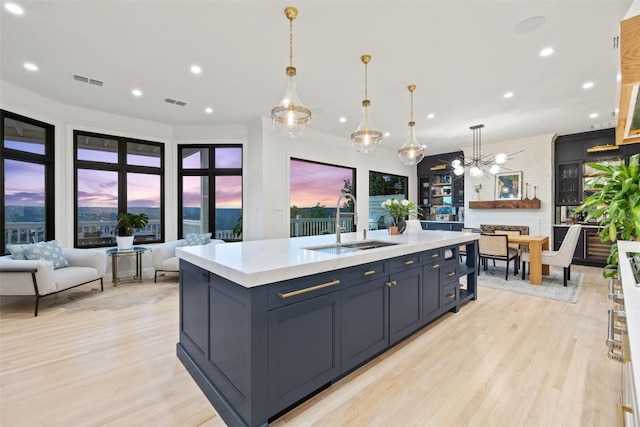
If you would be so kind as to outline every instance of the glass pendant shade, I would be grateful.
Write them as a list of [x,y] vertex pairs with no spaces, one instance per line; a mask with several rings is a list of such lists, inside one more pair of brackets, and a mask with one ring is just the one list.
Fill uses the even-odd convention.
[[383,136],[381,132],[374,129],[374,125],[372,123],[370,112],[370,100],[364,100],[362,104],[363,106],[363,117],[357,129],[351,135],[352,145],[359,153],[369,153],[374,151],[381,146]]
[[496,164],[494,164],[490,166],[489,172],[494,175],[500,172],[500,166]]
[[507,161],[508,157],[507,154],[503,153],[500,153],[495,156],[495,160],[496,164],[503,164]]
[[409,90],[411,98],[411,119],[409,123],[409,134],[408,138],[403,145],[398,151],[398,155],[401,162],[406,165],[416,165],[424,158],[425,148],[424,146],[420,146],[415,136],[415,123],[413,120],[413,92],[417,86],[411,84],[407,89]]
[[424,157],[424,147],[420,146],[417,141],[415,137],[415,130],[414,132],[415,122],[409,122],[410,129],[409,136],[403,145],[398,151],[399,160],[406,165],[415,165],[419,163]]
[[483,176],[483,172],[482,172],[481,168],[476,165],[470,168],[469,173],[472,177],[474,177],[478,178]]
[[296,69],[293,65],[293,21],[297,16],[298,12],[296,8],[292,7],[287,7],[284,12],[290,23],[289,46],[289,65],[286,69],[287,81],[287,86],[283,97],[278,105],[271,110],[271,117],[275,129],[283,135],[288,137],[295,138],[302,134],[309,125],[311,118],[311,111],[304,107],[297,94],[295,81]]
[[367,66],[371,59],[371,55],[364,55],[360,57],[362,62],[365,66],[365,86],[364,99],[362,102],[362,119],[358,127],[351,135],[352,145],[359,153],[369,153],[374,151],[381,145],[383,133],[375,129],[371,119],[371,105],[367,92],[367,85],[368,79]]
[[287,87],[284,95],[279,104],[271,110],[271,116],[274,127],[278,132],[287,137],[296,138],[304,132],[310,123],[311,117],[311,111],[303,106],[297,94],[295,80],[296,71],[294,67],[287,67]]

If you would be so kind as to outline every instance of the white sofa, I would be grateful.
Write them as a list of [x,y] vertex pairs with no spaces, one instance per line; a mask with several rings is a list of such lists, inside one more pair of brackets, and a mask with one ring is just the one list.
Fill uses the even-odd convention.
[[35,310],[34,315],[38,316],[39,299],[45,296],[54,294],[81,285],[100,280],[101,292],[103,288],[103,277],[105,273],[107,257],[105,250],[87,249],[61,248],[70,266],[54,270],[52,262],[39,260],[16,260],[10,255],[0,257],[0,295],[11,296],[35,295]]
[[[154,276],[154,282],[158,281],[157,280],[158,273],[177,272],[179,271],[179,260],[176,255],[175,250],[176,248],[185,246],[186,239],[180,239],[178,240],[172,241],[156,246],[152,248],[152,260],[155,271]],[[213,239],[206,245],[225,243],[225,240]]]

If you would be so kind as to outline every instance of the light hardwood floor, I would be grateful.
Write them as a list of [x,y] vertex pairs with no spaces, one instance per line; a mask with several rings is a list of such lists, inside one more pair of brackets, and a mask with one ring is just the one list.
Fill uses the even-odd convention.
[[[613,426],[620,387],[620,364],[606,358],[607,310],[613,305],[607,298],[607,281],[600,276],[600,269],[576,266],[571,270],[586,273],[576,305],[479,287],[479,301],[467,303],[457,315],[452,312],[272,423],[281,426]],[[142,304],[115,310],[69,312],[59,306],[67,298],[64,293],[44,300],[38,318],[32,316],[32,298],[3,298],[0,307],[0,426],[220,426],[224,424],[176,357],[175,345],[178,339],[178,298],[177,293],[153,304]],[[110,284],[105,284],[105,292],[114,291]]]

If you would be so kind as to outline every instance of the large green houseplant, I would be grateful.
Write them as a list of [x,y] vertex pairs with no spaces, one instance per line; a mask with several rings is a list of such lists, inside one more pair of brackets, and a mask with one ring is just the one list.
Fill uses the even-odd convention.
[[127,212],[122,212],[117,215],[117,225],[116,223],[117,234],[116,241],[120,250],[126,250],[131,249],[133,242],[133,233],[135,229],[143,229],[148,223],[149,219],[147,214],[143,213],[136,214]]
[[597,171],[597,176],[592,187],[594,192],[582,201],[576,212],[587,212],[586,221],[597,219],[600,226],[599,237],[602,242],[613,242],[607,262],[607,266],[603,270],[603,277],[615,277],[618,272],[618,253],[617,240],[640,240],[640,177],[639,164],[640,154],[636,154],[630,157],[628,166],[623,163],[618,165],[613,165],[593,163],[587,165]]

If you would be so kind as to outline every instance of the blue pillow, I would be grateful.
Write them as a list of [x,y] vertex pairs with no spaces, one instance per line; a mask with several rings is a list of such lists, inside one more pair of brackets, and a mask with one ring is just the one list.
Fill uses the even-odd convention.
[[31,246],[31,244],[7,244],[6,246],[7,250],[11,253],[12,257],[17,260],[25,260],[27,259],[24,251],[24,247]]
[[184,246],[194,246],[203,245],[209,243],[211,240],[211,233],[209,232],[210,233],[199,234],[191,233],[187,234],[186,241]]
[[42,260],[52,262],[54,270],[70,266],[61,248],[56,240],[53,240],[48,242],[41,242],[30,245],[25,245],[24,251],[27,260]]

